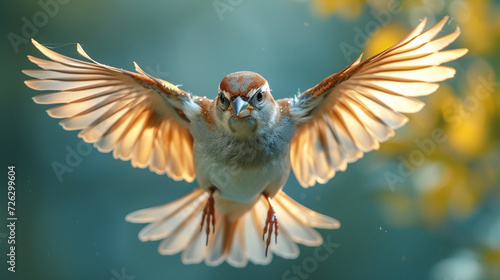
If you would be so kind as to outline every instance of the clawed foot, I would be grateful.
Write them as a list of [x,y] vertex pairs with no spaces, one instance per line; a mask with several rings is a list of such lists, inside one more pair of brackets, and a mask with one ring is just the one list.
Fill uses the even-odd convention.
[[[275,236],[275,243],[277,243],[278,229],[278,223],[275,212],[272,206],[270,196],[269,198],[266,194],[265,197],[266,197],[269,207],[266,220],[265,225],[263,232],[263,238],[266,242],[266,248],[265,255],[267,258],[268,250],[271,240],[271,236],[273,232],[273,228],[274,228]],[[266,241],[265,237],[266,233],[268,234],[267,239]]]
[[200,230],[200,233],[206,220],[207,227],[206,228],[206,245],[208,245],[208,241],[210,232],[210,225],[212,228],[212,233],[214,233],[215,229],[215,215],[214,202],[213,193],[215,192],[215,188],[210,188],[210,195],[208,199],[204,208],[203,213]]

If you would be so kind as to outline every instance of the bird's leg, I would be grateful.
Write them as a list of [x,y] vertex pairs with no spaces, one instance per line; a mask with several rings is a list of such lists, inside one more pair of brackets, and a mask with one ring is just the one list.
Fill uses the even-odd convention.
[[[265,225],[263,232],[263,238],[266,242],[266,247],[265,256],[267,257],[268,250],[271,240],[271,236],[273,232],[273,228],[274,226],[275,238],[275,243],[277,243],[278,229],[278,223],[274,209],[271,202],[271,198],[266,194],[263,195],[266,199],[269,207],[266,220]],[[266,241],[265,237],[266,233],[268,234],[267,239]]]
[[212,233],[216,232],[215,231],[215,214],[214,199],[213,195],[216,189],[215,187],[210,187],[209,189],[209,193],[210,195],[205,205],[203,212],[200,230],[200,233],[206,220],[206,245],[208,245],[208,240],[210,232],[210,225],[212,228]]

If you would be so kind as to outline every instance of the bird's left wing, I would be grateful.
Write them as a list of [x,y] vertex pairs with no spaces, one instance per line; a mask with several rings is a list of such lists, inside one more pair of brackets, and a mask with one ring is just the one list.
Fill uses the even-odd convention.
[[55,92],[34,96],[34,102],[42,104],[63,104],[46,110],[51,117],[64,119],[60,123],[65,130],[81,130],[78,136],[88,143],[92,143],[101,152],[113,152],[114,157],[124,160],[131,160],[132,166],[142,168],[149,167],[151,171],[161,174],[165,173],[175,180],[192,181],[196,178],[193,163],[193,139],[189,130],[190,122],[188,116],[202,107],[208,100],[192,96],[166,81],[152,77],[135,65],[138,73],[103,65],[91,59],[78,44],[78,52],[91,62],[87,62],[67,57],[50,50],[33,40],[33,43],[49,60],[28,56],[31,61],[39,66],[43,70],[23,70],[24,73],[37,79],[25,81],[26,85],[37,90],[47,90]]
[[459,30],[438,39],[434,39],[447,21],[447,17],[422,34],[426,21],[425,19],[403,40],[378,55],[361,62],[361,56],[339,73],[329,76],[317,85],[290,100],[282,100],[280,104],[287,107],[290,116],[297,126],[297,131],[291,143],[290,157],[293,170],[300,184],[304,187],[313,186],[316,182],[324,183],[333,177],[336,171],[346,170],[347,163],[357,161],[364,153],[379,148],[379,143],[395,135],[393,130],[405,124],[408,119],[400,113],[415,113],[423,107],[424,103],[412,97],[428,95],[436,91],[439,86],[436,82],[445,80],[454,76],[455,69],[439,65],[454,60],[464,55],[468,51],[464,49],[440,51],[454,41],[460,34]]

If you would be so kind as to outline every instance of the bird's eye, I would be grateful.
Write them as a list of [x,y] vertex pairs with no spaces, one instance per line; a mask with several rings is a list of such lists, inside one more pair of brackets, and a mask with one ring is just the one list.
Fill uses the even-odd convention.
[[256,97],[259,102],[262,101],[263,97],[263,95],[261,91],[259,91],[256,96]]
[[225,96],[223,92],[221,92],[219,96],[220,102],[222,105],[226,106],[228,104],[228,100]]

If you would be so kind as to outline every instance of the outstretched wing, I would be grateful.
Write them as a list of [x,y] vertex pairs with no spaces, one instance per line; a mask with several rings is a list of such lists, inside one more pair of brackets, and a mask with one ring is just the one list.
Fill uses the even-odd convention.
[[160,174],[164,173],[176,180],[192,181],[196,178],[193,163],[193,139],[189,131],[189,121],[185,110],[196,110],[200,108],[200,99],[196,98],[165,81],[153,77],[144,72],[135,64],[137,73],[103,65],[91,59],[78,44],[78,52],[91,62],[87,62],[67,57],[49,50],[32,39],[33,43],[49,60],[28,56],[29,60],[44,70],[23,70],[24,74],[37,79],[25,81],[26,85],[35,90],[49,90],[55,92],[34,96],[33,100],[40,104],[62,104],[46,111],[52,118],[64,118],[60,123],[65,130],[81,130],[78,136],[87,142],[92,143],[101,152],[113,152],[113,156],[122,160],[131,160],[132,166],[143,168],[149,166],[150,170]]
[[407,118],[401,113],[416,113],[423,107],[424,103],[412,97],[428,95],[436,91],[439,86],[436,82],[442,81],[454,76],[455,70],[442,64],[456,59],[466,54],[468,49],[457,49],[441,51],[458,37],[460,33],[459,29],[452,33],[437,39],[432,40],[442,29],[447,20],[447,16],[423,34],[426,18],[408,35],[400,42],[379,54],[362,62],[360,57],[340,72],[328,77],[317,85],[289,101],[289,114],[299,127],[291,143],[291,164],[297,179],[303,187],[313,186],[316,182],[325,183],[334,176],[336,170],[345,171],[348,162],[353,162],[362,157],[363,153],[379,148],[379,142],[383,142],[394,135],[394,129],[399,128],[407,122]]

